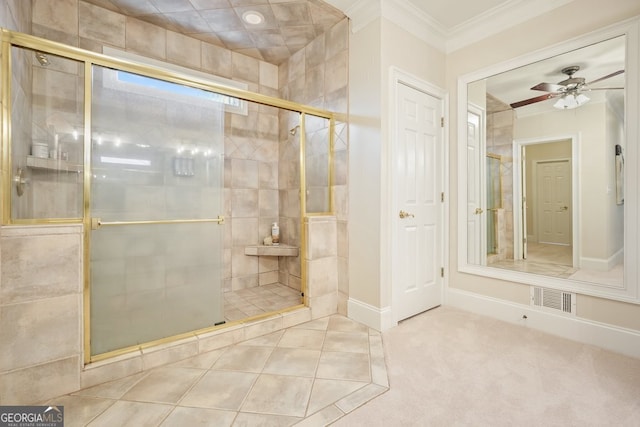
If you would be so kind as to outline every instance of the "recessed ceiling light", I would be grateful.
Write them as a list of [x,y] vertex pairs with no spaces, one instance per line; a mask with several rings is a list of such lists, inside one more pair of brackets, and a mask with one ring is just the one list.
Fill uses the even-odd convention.
[[264,16],[260,13],[256,11],[251,10],[244,12],[242,15],[242,19],[247,23],[253,25],[258,25],[264,22]]

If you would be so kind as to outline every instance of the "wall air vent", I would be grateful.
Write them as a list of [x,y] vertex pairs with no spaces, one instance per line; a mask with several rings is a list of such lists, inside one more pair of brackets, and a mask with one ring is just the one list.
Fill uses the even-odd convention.
[[575,315],[575,303],[576,297],[575,293],[571,293],[553,289],[535,287],[531,287],[531,303],[533,306],[540,307],[546,310],[568,314]]

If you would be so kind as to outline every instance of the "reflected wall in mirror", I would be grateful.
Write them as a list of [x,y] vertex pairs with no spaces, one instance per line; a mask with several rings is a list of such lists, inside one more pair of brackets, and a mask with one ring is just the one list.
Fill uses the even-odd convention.
[[625,128],[625,62],[626,36],[618,36],[467,84],[467,213],[467,263],[576,281],[595,283],[615,288],[623,288],[624,230],[624,205],[615,199],[621,191],[622,180],[621,163],[626,151]]

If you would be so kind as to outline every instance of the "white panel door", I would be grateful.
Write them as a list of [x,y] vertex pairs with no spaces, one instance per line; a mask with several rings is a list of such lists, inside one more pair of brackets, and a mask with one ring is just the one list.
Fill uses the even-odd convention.
[[440,271],[442,264],[441,242],[442,236],[441,167],[442,133],[441,120],[441,100],[405,85],[398,84],[398,118],[396,163],[394,172],[396,176],[395,201],[398,211],[395,216],[396,228],[394,247],[398,249],[393,255],[394,270],[393,279],[395,316],[399,321],[441,304],[441,290],[442,282]]
[[555,244],[570,245],[572,241],[572,224],[571,203],[572,199],[571,188],[571,166],[568,160],[537,163],[536,167],[537,181],[537,212],[539,236],[539,242]]

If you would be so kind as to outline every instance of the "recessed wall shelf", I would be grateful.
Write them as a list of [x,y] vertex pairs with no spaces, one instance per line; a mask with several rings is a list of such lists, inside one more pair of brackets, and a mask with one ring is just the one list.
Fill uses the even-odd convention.
[[292,246],[284,245],[280,244],[282,245],[274,246],[258,245],[245,247],[245,255],[256,256],[298,256],[299,252],[299,248]]
[[71,163],[65,160],[57,159],[34,157],[36,156],[27,156],[26,161],[26,166],[30,168],[37,169],[53,170],[58,171],[79,173],[83,171],[83,165],[79,164]]

